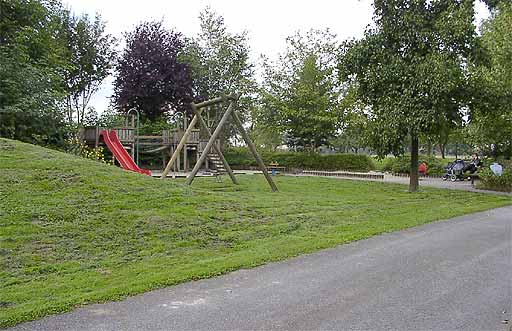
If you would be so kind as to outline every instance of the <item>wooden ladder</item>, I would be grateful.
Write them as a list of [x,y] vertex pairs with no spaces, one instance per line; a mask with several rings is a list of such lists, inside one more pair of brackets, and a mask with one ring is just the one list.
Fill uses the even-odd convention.
[[213,151],[210,151],[207,156],[209,162],[217,173],[219,174],[223,174],[227,173],[227,172],[218,154]]

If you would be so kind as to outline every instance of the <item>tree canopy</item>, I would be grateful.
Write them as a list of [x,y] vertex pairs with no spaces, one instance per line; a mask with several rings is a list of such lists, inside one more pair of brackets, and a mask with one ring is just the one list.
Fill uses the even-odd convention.
[[92,96],[99,88],[104,79],[110,75],[116,58],[114,48],[117,42],[115,38],[105,32],[105,23],[98,14],[92,19],[87,15],[76,16],[65,11],[63,23],[65,27],[62,38],[66,46],[67,56],[70,62],[64,73],[64,77],[66,93],[66,104],[68,121],[72,123],[75,119],[77,123],[82,124],[86,115],[87,107]]
[[116,76],[114,86],[114,101],[121,111],[125,112],[132,108],[137,108],[148,120],[154,120],[176,112],[183,112],[189,109],[188,105],[192,100],[192,84],[190,66],[180,60],[180,55],[183,51],[184,43],[181,33],[165,29],[161,22],[144,22],[139,25],[131,32],[125,33],[126,45],[116,66]]
[[493,13],[490,19],[483,23],[482,34],[479,38],[480,50],[479,55],[472,64],[471,69],[472,86],[471,121],[468,130],[475,145],[484,150],[490,150],[494,156],[503,155],[510,157],[512,153],[512,38],[512,3],[502,3]]
[[65,55],[65,48],[58,37],[62,30],[62,19],[63,9],[57,4],[52,2],[43,4],[37,1],[17,1],[0,1],[0,136],[41,144],[58,144],[64,139],[63,132],[63,115],[60,103],[65,95],[61,75],[68,64]]
[[[200,25],[200,31],[198,35],[187,40],[186,50],[182,59],[190,65],[192,72],[194,97],[197,102],[220,96],[224,94],[238,93],[242,96],[239,101],[239,107],[243,110],[239,113],[244,121],[248,118],[248,111],[253,105],[256,89],[256,83],[254,79],[254,67],[249,58],[250,50],[246,32],[232,33],[228,31],[223,17],[207,6],[199,15]],[[229,121],[221,133],[220,140],[223,146],[232,138],[236,137],[236,132]],[[207,121],[212,127],[220,118],[223,110],[216,108],[206,112]]]
[[334,35],[327,30],[312,30],[305,34],[297,33],[287,39],[287,49],[274,63],[265,58],[264,67],[265,71],[260,103],[255,116],[256,127],[263,128],[274,126],[278,127],[287,145],[296,149],[316,150],[320,146],[327,145],[335,133],[339,120],[339,104],[340,88],[337,81],[336,68],[336,55],[338,46]]
[[367,107],[369,122],[369,143],[381,157],[388,153],[403,154],[406,142],[411,141],[411,176],[410,191],[416,191],[418,186],[417,167],[419,134],[436,134],[439,130],[438,123],[460,121],[466,95],[466,86],[464,66],[465,60],[471,54],[475,29],[473,25],[474,11],[472,0],[449,1],[445,0],[417,0],[413,1],[401,0],[375,0],[375,28],[367,29],[364,39],[346,44],[340,67],[341,76],[355,86],[359,98]]
[[[114,44],[112,38],[104,33],[104,23],[98,15],[92,23],[87,16],[75,17],[61,5],[60,1],[12,0],[14,1],[0,1],[0,135],[39,144],[62,145],[67,135],[72,133],[73,112],[78,114],[74,119],[81,123],[88,101],[99,85],[108,74],[113,60],[112,51]],[[73,102],[77,107],[70,107]]]

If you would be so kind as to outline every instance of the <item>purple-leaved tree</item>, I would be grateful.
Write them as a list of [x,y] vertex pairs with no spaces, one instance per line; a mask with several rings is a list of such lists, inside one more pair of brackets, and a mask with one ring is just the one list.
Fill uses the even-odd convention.
[[126,46],[116,66],[117,75],[115,80],[113,100],[116,106],[124,113],[132,108],[137,108],[145,119],[155,120],[177,112],[184,112],[188,110],[188,105],[192,100],[192,83],[189,66],[179,60],[184,44],[180,33],[165,29],[160,22],[144,22],[137,26],[134,31],[125,34]]

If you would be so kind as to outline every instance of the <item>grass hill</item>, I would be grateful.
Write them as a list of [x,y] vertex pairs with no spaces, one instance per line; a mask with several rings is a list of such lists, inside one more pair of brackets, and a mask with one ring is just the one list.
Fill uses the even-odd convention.
[[225,178],[220,184],[211,179],[197,179],[192,187],[184,185],[183,181],[160,180],[45,148],[0,138],[0,326],[7,326],[49,314],[66,311],[83,304],[118,299],[152,289],[190,280],[213,276],[244,267],[249,267],[411,226],[512,203],[509,197],[425,188],[417,194],[408,194],[405,186],[380,183],[316,178],[276,177],[280,193],[271,193],[262,176],[254,175],[240,177],[241,185],[234,186]]

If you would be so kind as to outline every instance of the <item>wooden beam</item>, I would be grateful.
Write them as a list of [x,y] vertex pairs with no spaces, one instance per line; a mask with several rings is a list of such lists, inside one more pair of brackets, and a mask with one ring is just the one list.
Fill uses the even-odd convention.
[[[238,184],[238,182],[229,164],[225,158],[220,148],[217,143],[213,143],[213,147],[215,151],[219,156],[227,172],[231,179],[234,184]],[[208,138],[211,138],[212,135],[210,131],[203,118],[199,115],[198,116],[198,120],[199,124],[203,129],[206,133]],[[197,108],[196,110],[194,106],[192,106],[193,110],[197,115]]]
[[[231,101],[226,111],[222,117],[217,127],[211,136],[208,142],[199,159],[196,163],[191,173],[187,178],[187,185],[191,185],[197,173],[204,162],[206,158],[208,153],[220,134],[222,128],[227,121],[234,108],[234,101]],[[198,120],[197,117],[200,116],[200,109],[198,109],[198,114],[194,115],[194,119]]]
[[[180,141],[173,154],[166,167],[162,173],[161,177],[162,179],[166,178],[177,158],[183,147],[187,141],[188,136],[190,135],[194,128],[197,121],[197,117],[198,115],[196,114],[191,121],[183,136]],[[201,112],[201,109],[198,110],[199,116]]]
[[202,102],[197,104],[193,104],[196,108],[197,109],[203,108],[211,105],[223,102],[226,99],[223,97],[218,97],[216,98]]
[[255,145],[252,142],[248,134],[243,126],[242,122],[235,111],[233,111],[232,114],[235,124],[241,132],[242,136],[245,141],[258,164],[260,169],[263,173],[273,192],[277,192],[278,189],[268,172],[266,167],[264,163],[256,149]]
[[235,94],[230,94],[232,95],[223,95],[223,96],[208,100],[197,104],[193,104],[196,108],[197,109],[201,109],[201,108],[220,103],[227,100],[233,101],[237,101],[239,97],[239,96]]

